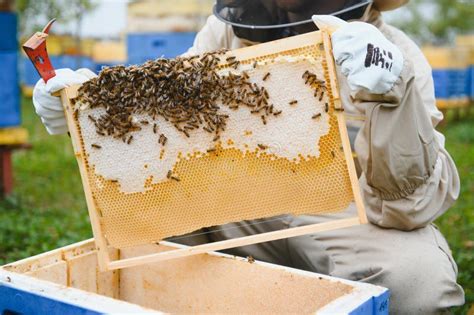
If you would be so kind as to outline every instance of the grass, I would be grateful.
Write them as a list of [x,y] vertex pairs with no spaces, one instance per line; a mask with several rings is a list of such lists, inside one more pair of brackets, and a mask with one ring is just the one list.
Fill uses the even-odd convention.
[[466,302],[464,306],[455,311],[460,314],[466,314],[469,308],[474,309],[474,115],[471,114],[469,117],[457,122],[448,122],[446,126],[441,130],[446,137],[446,146],[448,151],[455,161],[461,180],[461,190],[460,197],[452,208],[436,222],[446,238],[450,246],[459,269],[458,282],[463,286],[466,296]]
[[14,154],[14,174],[15,184],[14,193],[5,200],[0,202],[0,264],[13,261],[91,237],[91,232],[79,173],[68,136],[51,136],[47,134],[39,119],[36,115],[30,100],[24,100],[23,105],[23,126],[28,129],[33,149],[28,151],[19,151]]
[[[0,202],[0,264],[10,262],[88,238],[92,236],[79,174],[68,136],[49,136],[35,114],[30,100],[24,99],[23,104],[23,122],[30,134],[30,141],[33,145],[33,150],[18,152],[14,155],[15,185],[15,192],[5,200]],[[456,162],[461,177],[462,187],[461,196],[453,208],[436,222],[448,240],[459,268],[459,282],[466,291],[466,305],[455,312],[460,314],[465,313],[474,302],[474,130],[474,116],[458,122],[450,121],[442,131],[446,137],[447,148]]]

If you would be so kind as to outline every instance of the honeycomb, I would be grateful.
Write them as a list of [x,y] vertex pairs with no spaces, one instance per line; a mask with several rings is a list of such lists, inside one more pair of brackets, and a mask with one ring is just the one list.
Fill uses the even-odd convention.
[[[273,54],[258,56],[241,61],[243,67],[251,65],[257,60],[260,66],[249,72],[250,78],[266,85],[275,108],[283,110],[282,118],[273,116],[265,126],[259,120],[241,112],[235,113],[229,110],[230,122],[220,141],[214,144],[204,132],[188,138],[176,133],[163,121],[158,122],[159,127],[166,131],[169,142],[165,147],[158,146],[150,126],[145,132],[138,132],[129,146],[118,139],[104,139],[96,134],[87,118],[82,113],[78,118],[67,112],[75,122],[78,134],[76,151],[83,152],[79,162],[84,164],[91,193],[105,238],[110,246],[121,248],[156,242],[166,238],[185,234],[201,228],[239,221],[266,218],[284,214],[300,215],[329,213],[344,210],[353,199],[353,195],[334,108],[334,100],[329,79],[333,74],[329,74],[321,42],[316,44]],[[313,96],[314,90],[303,82],[301,76],[304,70],[309,70],[327,82],[327,91],[321,99]],[[262,82],[262,76],[268,72],[273,73],[269,82]],[[165,175],[170,171],[178,177],[179,181],[170,179]],[[299,101],[294,107],[288,104],[294,99]],[[310,117],[316,113],[322,113],[317,119]],[[100,109],[90,109],[90,113],[96,114]],[[100,142],[100,150],[91,146]]]

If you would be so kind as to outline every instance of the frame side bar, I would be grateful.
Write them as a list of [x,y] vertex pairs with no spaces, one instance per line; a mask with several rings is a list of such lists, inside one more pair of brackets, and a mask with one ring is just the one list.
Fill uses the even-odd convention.
[[73,108],[70,100],[77,94],[77,87],[72,87],[74,88],[61,90],[60,94],[67,121],[68,129],[69,130],[74,151],[78,164],[83,183],[83,186],[89,215],[98,253],[98,263],[100,271],[108,271],[107,267],[110,261],[108,250],[107,242],[104,236],[101,228],[100,221],[93,196],[90,186],[87,171],[84,164],[84,154],[80,144],[79,131],[73,118]]
[[351,184],[355,203],[360,221],[361,224],[366,224],[368,221],[362,196],[360,189],[356,170],[353,158],[346,124],[346,120],[343,111],[343,106],[341,102],[337,80],[337,75],[335,62],[332,53],[332,45],[330,32],[322,31],[322,37],[324,45],[326,63],[328,68],[332,93],[334,98],[334,106],[336,110],[335,114],[337,118],[340,135]]

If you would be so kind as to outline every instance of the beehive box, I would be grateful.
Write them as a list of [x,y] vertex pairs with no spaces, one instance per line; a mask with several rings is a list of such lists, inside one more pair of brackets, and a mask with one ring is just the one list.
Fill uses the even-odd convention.
[[[93,240],[88,240],[9,264],[0,268],[0,314],[69,314],[130,313],[203,313],[275,314],[282,313],[305,314],[388,314],[388,289],[368,284],[349,281],[261,262],[250,263],[247,259],[216,253],[203,254],[170,261],[102,273],[98,271],[97,254]],[[164,243],[160,245],[146,245],[139,248],[124,250],[113,250],[112,255],[127,257],[133,255],[165,251],[182,245]]]
[[462,35],[456,37],[456,45],[463,48],[467,50],[469,54],[469,56],[467,74],[468,80],[467,78],[466,90],[471,102],[471,105],[474,106],[474,35]]
[[208,17],[212,12],[213,1],[209,0],[162,0],[158,1],[154,0],[147,0],[143,1],[134,1],[129,3],[127,7],[127,20],[126,33],[151,33],[174,32],[197,32],[203,27]]
[[468,79],[469,51],[461,47],[425,47],[423,51],[433,69],[433,77],[435,89],[435,95],[437,100],[437,104],[440,109],[456,108],[468,106],[468,94],[466,90],[466,86]]

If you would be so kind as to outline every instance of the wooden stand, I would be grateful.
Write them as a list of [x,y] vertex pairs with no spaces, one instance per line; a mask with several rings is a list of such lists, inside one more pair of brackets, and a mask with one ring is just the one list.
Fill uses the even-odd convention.
[[12,192],[13,188],[13,173],[11,159],[11,152],[12,150],[8,147],[4,146],[0,146],[0,197],[4,197]]
[[12,155],[13,151],[23,149],[28,149],[32,146],[27,143],[27,134],[26,130],[19,128],[8,128],[4,129],[0,129],[0,199],[10,194],[13,190],[13,176]]

